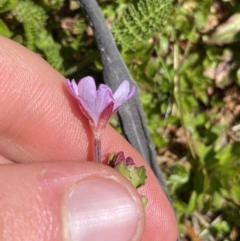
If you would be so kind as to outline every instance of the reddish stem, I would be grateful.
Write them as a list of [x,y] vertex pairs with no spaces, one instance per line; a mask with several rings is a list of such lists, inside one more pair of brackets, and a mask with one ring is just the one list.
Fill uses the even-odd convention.
[[101,135],[98,134],[100,133],[94,135],[94,161],[97,163],[101,163],[102,161],[102,157],[101,142]]

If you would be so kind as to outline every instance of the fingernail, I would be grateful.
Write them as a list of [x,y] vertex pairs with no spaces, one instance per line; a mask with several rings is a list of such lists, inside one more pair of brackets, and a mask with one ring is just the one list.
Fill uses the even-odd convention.
[[65,235],[66,240],[75,241],[87,241],[91,240],[98,241],[129,241],[135,240],[136,234],[139,233],[139,227],[143,215],[139,203],[128,190],[119,183],[114,180],[101,177],[95,177],[97,178],[83,180],[75,184],[68,193],[65,199],[64,218],[64,223]]

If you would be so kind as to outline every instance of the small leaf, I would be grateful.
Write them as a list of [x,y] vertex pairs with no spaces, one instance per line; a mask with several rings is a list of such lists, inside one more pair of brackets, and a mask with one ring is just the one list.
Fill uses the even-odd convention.
[[0,19],[0,35],[2,35],[9,38],[10,36],[11,38],[12,33],[11,32],[8,28],[6,24]]
[[[128,180],[130,181],[135,188],[138,188],[145,184],[147,178],[146,174],[146,170],[144,166],[138,167],[136,167],[134,162],[132,158],[130,157],[125,158],[124,153],[122,152],[120,152],[115,155],[114,154],[110,154],[109,158],[108,165],[112,167],[118,171],[120,173]],[[143,203],[146,207],[147,202],[147,198],[146,197],[142,197],[143,201]]]
[[132,178],[130,174],[130,172],[127,167],[126,164],[125,164],[122,162],[118,163],[115,167],[115,169],[119,172],[126,178],[131,182]]
[[196,210],[197,202],[197,192],[195,191],[193,191],[190,198],[186,212],[190,214],[191,213],[195,210]]
[[128,165],[127,168],[129,170],[130,174],[131,180],[130,180],[133,185],[133,186],[137,188],[139,186],[140,178],[138,174],[137,170],[134,165]]
[[138,167],[136,167],[134,162],[132,158],[130,157],[125,158],[124,153],[122,152],[118,152],[115,156],[112,152],[109,157],[108,165],[114,168],[118,171],[124,176],[132,183],[134,187],[138,188],[145,184],[147,178],[146,174],[146,170],[144,166]]
[[147,196],[141,196],[142,202],[145,208],[147,206],[148,200],[146,197]]
[[234,200],[238,203],[240,203],[240,189],[239,185],[233,185],[232,188],[231,192],[232,190],[232,196]]
[[239,25],[240,19],[240,14],[235,14],[229,18],[226,22],[218,26],[215,32],[208,38],[206,35],[204,39],[203,39],[205,43],[211,44],[222,45],[232,43],[238,41],[239,41],[239,35],[238,35],[240,31],[240,23]]
[[194,190],[199,194],[201,194],[205,192],[208,186],[209,182],[209,181],[208,177],[205,171],[203,170],[198,170],[195,174],[193,180]]
[[146,170],[144,166],[139,167],[135,167],[135,164],[131,165],[130,163],[130,165],[125,162],[121,161],[115,165],[115,169],[121,173],[124,176],[132,183],[134,187],[138,188],[145,184],[146,178],[147,178],[146,174]]
[[141,186],[145,184],[147,176],[146,175],[146,170],[144,166],[142,166],[138,168],[137,167],[137,171],[140,179],[139,181],[139,185],[136,187],[139,188]]
[[5,1],[7,2],[1,6],[0,9],[0,13],[1,13],[14,9],[18,2],[17,0],[7,0],[9,1]]
[[108,160],[108,164],[109,166],[114,167],[114,162],[115,154],[114,153],[110,153]]

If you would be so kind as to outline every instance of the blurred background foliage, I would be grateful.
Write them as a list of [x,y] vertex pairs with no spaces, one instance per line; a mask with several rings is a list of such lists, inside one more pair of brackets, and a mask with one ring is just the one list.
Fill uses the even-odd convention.
[[[108,25],[112,31],[117,42],[121,53],[141,91],[141,98],[145,111],[149,130],[156,146],[158,161],[165,175],[177,214],[182,240],[207,241],[240,240],[240,150],[239,145],[240,129],[240,3],[236,0],[174,0],[148,0],[144,1],[130,0],[98,0]],[[0,34],[19,42],[40,55],[65,76],[78,79],[89,74],[101,80],[102,65],[94,39],[93,32],[82,10],[75,1],[55,0],[0,0]],[[117,129],[117,121],[112,121]]]

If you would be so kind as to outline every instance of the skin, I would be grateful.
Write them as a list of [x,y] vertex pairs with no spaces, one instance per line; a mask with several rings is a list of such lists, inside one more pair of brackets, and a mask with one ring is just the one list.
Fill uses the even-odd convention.
[[[76,101],[68,92],[64,77],[55,70],[39,56],[20,45],[4,37],[0,37],[0,167],[0,190],[1,194],[0,209],[0,240],[26,240],[26,236],[33,241],[43,240],[47,241],[64,240],[61,211],[63,197],[68,187],[85,178],[102,175],[114,177],[124,188],[129,189],[131,193],[136,199],[140,200],[137,191],[123,177],[107,166],[93,163],[93,136],[87,120],[80,111]],[[108,154],[113,152],[124,151],[126,157],[131,155],[137,166],[146,166],[148,179],[145,185],[139,192],[148,198],[148,204],[145,209],[139,206],[139,211],[143,213],[138,240],[146,241],[151,240],[177,241],[177,227],[175,215],[163,191],[151,170],[139,154],[111,127],[107,126],[102,139],[103,154],[106,163]]]

